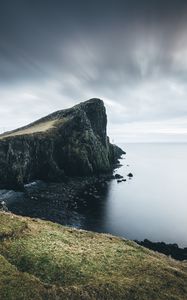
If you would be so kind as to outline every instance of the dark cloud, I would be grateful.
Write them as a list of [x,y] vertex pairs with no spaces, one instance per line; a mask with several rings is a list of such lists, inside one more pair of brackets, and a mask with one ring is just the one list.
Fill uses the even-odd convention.
[[[0,0],[0,109],[1,131],[4,127],[12,128],[32,120],[56,109],[62,108],[92,97],[98,97],[103,98],[106,104],[111,125],[109,130],[121,138],[123,129],[131,124],[136,134],[138,126],[132,125],[137,122],[143,131],[149,125],[154,133],[151,123],[158,127],[162,136],[161,124],[171,126],[170,120],[174,120],[174,124],[179,124],[173,137],[178,133],[186,139],[184,128],[186,124],[179,122],[186,117],[187,111],[186,97],[187,91],[186,85],[187,75],[187,39],[186,35],[187,23],[187,1],[134,0],[129,1],[121,0],[110,1],[110,0],[94,1],[78,0],[74,1],[52,0]],[[127,131],[124,139],[129,137]],[[115,131],[117,125],[119,130]],[[8,117],[11,121],[7,122]]]

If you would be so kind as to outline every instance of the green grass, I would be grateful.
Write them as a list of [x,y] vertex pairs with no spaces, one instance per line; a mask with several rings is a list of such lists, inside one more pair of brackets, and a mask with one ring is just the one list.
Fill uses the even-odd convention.
[[[173,260],[165,256],[151,251],[140,246],[133,242],[104,234],[100,234],[73,229],[48,222],[15,216],[11,214],[0,213],[0,236],[2,236],[0,244],[0,261],[3,266],[4,272],[0,271],[0,299],[96,299],[138,299],[143,300],[166,299],[170,300],[175,299],[187,299],[187,264]],[[25,283],[19,288],[21,280]],[[5,297],[5,292],[9,295]]]
[[14,217],[13,215],[8,215],[8,219],[6,214],[0,213],[0,240],[10,237],[12,237],[15,235],[17,235],[22,232],[27,228],[27,222]]
[[43,297],[47,296],[47,289],[45,289],[43,283],[41,283],[38,279],[33,276],[30,275],[25,273],[19,272],[16,267],[9,263],[4,257],[0,255],[0,299],[21,299],[19,300],[26,299],[34,299],[32,300],[46,299]]

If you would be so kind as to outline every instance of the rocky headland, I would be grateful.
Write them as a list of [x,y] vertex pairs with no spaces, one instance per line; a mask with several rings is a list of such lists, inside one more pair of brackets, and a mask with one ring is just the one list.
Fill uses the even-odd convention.
[[[20,300],[29,299],[55,299],[87,299],[128,299],[156,299],[164,300],[177,299],[186,299],[187,291],[186,284],[187,276],[186,261],[181,262],[147,249],[137,243],[107,234],[102,234],[79,230],[35,218],[35,216],[43,217],[43,211],[29,211],[32,218],[20,216],[7,212],[6,201],[3,200],[0,215],[0,299]],[[124,151],[115,145],[111,144],[106,132],[107,118],[103,102],[99,99],[91,99],[69,109],[58,111],[22,128],[0,135],[0,187],[20,189],[24,187],[24,191],[18,193],[27,198],[38,207],[38,202],[44,200],[44,206],[52,201],[63,203],[63,209],[69,206],[75,207],[79,201],[84,202],[86,196],[94,203],[107,188],[108,181],[114,179],[119,183],[127,180],[119,174],[113,175],[113,170]],[[60,223],[61,216],[53,215],[50,209],[46,219]],[[15,212],[23,216],[22,207]],[[134,174],[128,173],[128,179],[132,178]],[[76,219],[76,213],[71,219]],[[146,242],[146,247],[151,244]],[[6,196],[8,191],[4,190]]]
[[115,145],[111,144],[107,135],[107,116],[103,101],[99,99],[94,98],[68,109],[57,111],[33,123],[21,128],[0,135],[0,187],[19,188],[28,183],[34,180],[57,181],[65,181],[68,177],[75,176],[90,176],[110,172],[120,156],[126,152]]

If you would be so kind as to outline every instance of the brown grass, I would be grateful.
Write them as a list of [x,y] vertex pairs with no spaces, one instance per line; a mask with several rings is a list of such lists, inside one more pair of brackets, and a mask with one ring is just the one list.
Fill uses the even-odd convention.
[[16,130],[8,133],[3,133],[5,134],[0,135],[0,140],[9,137],[25,135],[29,135],[37,133],[46,132],[54,128],[59,124],[61,124],[65,123],[66,119],[65,117],[64,119],[58,120],[58,119],[47,121],[32,125],[26,128]]

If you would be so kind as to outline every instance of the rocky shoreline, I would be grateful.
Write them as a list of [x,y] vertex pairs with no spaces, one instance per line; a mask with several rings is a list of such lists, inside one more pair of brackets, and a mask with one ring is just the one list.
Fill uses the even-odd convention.
[[1,210],[5,210],[5,208],[10,211],[19,215],[22,215],[44,219],[59,223],[65,225],[79,227],[81,212],[79,207],[83,208],[87,206],[88,203],[98,203],[103,195],[107,192],[109,184],[111,180],[117,180],[112,171],[107,173],[99,175],[79,177],[68,177],[65,181],[57,182],[52,182],[36,181],[25,185],[21,191],[14,191],[4,190],[0,197]]
[[[21,191],[22,203],[18,208],[13,206],[13,212],[34,217],[38,217],[43,218],[43,213],[39,207],[41,201],[43,205],[42,209],[47,211],[46,204],[55,201],[64,212],[59,214],[58,209],[50,215],[50,211],[44,214],[46,218],[52,221],[63,223],[62,218],[67,219],[66,210],[71,213],[71,223],[67,220],[68,225],[78,224],[78,218],[76,210],[78,202],[86,203],[84,202],[100,199],[102,193],[105,193],[110,180],[116,180],[118,184],[128,180],[119,174],[113,175],[113,170],[119,166],[119,159],[125,152],[117,146],[110,143],[109,137],[107,135],[107,116],[103,101],[99,99],[91,99],[69,109],[58,111],[22,128],[0,135],[0,188],[9,188]],[[187,260],[187,248],[182,249],[176,244],[167,244],[163,242],[154,243],[146,239],[143,241],[135,241],[139,244],[149,249],[163,253],[179,260]],[[6,198],[0,199],[1,209],[5,211],[11,207],[11,203]],[[34,206],[25,210],[20,207],[29,204]],[[130,172],[126,177],[130,179],[134,176]]]
[[[59,202],[63,207],[66,214],[66,210],[72,211],[71,217],[69,216],[72,220],[70,226],[76,224],[76,227],[78,227],[78,218],[74,209],[76,208],[78,202],[82,202],[83,206],[87,204],[85,199],[89,199],[89,201],[95,201],[100,199],[102,194],[106,192],[108,185],[111,180],[115,180],[118,182],[122,182],[125,180],[122,176],[117,173],[114,176],[112,172],[109,173],[96,176],[69,178],[66,182],[56,183],[35,182],[30,184],[25,185],[24,193],[27,198],[31,201],[35,203],[35,208],[38,208],[38,201],[44,200],[44,203],[54,201],[54,197],[57,203]],[[187,248],[181,248],[176,244],[168,244],[164,242],[152,242],[146,238],[144,241],[135,240],[136,243],[149,249],[164,254],[180,261],[187,260]],[[18,210],[10,210],[19,214],[34,217],[39,217],[42,219],[46,219],[64,224],[66,223],[61,222],[62,215],[55,215],[54,220],[52,215],[46,218],[42,216],[43,212],[41,210],[41,216],[39,209],[35,216],[34,207],[33,208],[33,212],[31,212],[24,214],[20,207]],[[1,209],[4,210],[9,206],[7,202],[3,200],[1,205]],[[65,213],[64,215],[64,221],[69,222]]]
[[143,246],[151,250],[159,252],[178,260],[182,261],[187,260],[187,247],[183,248],[180,248],[177,244],[173,243],[174,244],[168,244],[164,242],[151,242],[150,240],[146,239],[143,240],[145,241],[139,241],[135,240],[135,242],[142,246]]

